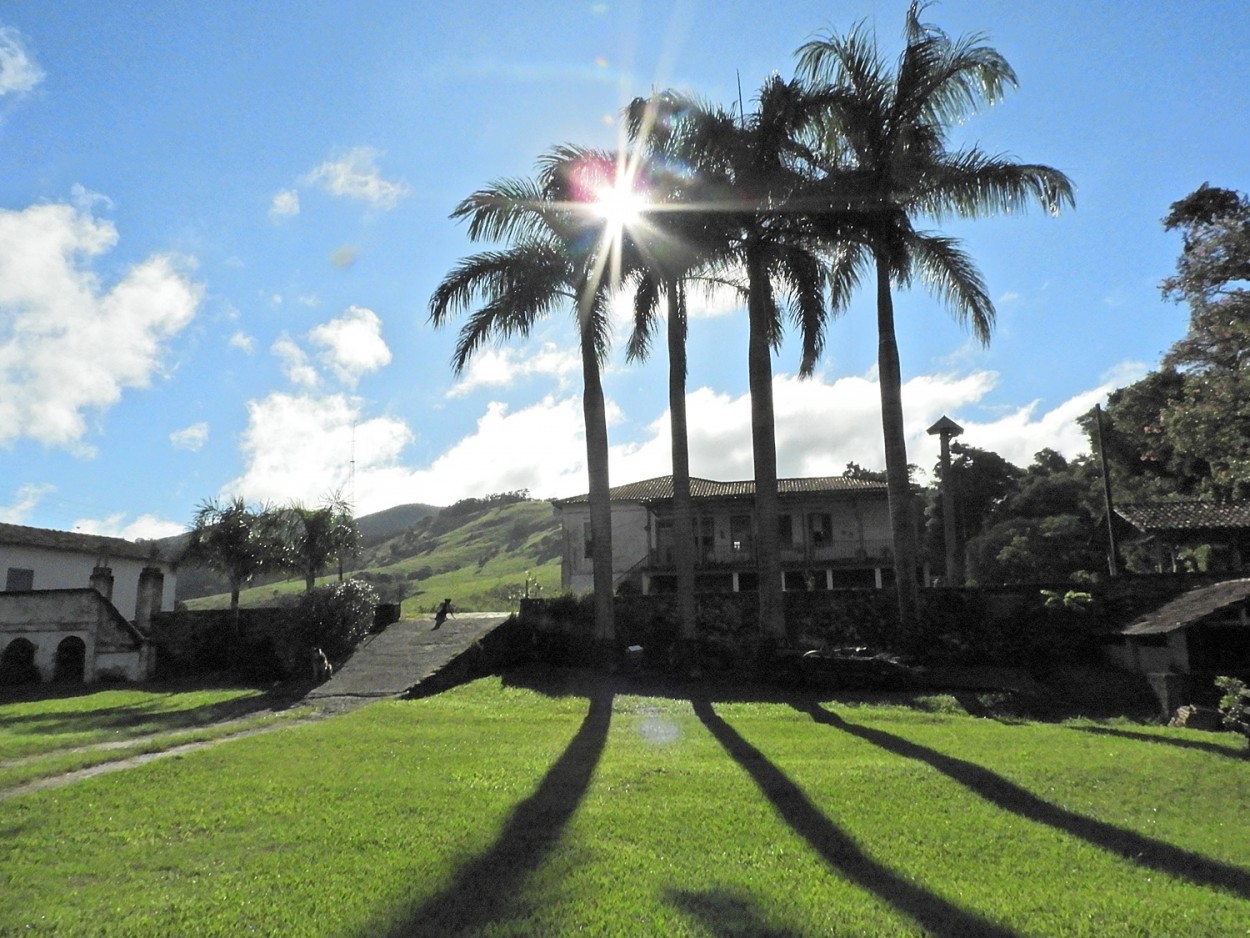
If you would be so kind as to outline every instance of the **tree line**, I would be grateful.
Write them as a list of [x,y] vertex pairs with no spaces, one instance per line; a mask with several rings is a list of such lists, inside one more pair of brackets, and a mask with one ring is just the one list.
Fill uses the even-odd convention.
[[609,301],[620,290],[633,297],[634,322],[625,353],[630,360],[645,359],[660,334],[668,357],[675,551],[681,640],[694,639],[694,548],[685,408],[688,293],[698,284],[733,290],[746,307],[759,577],[759,625],[762,645],[785,639],[778,529],[777,461],[772,394],[773,358],[787,329],[798,335],[801,377],[814,373],[831,323],[861,286],[875,291],[882,417],[898,605],[904,629],[916,621],[918,556],[901,405],[902,376],[894,325],[892,291],[920,282],[984,343],[992,336],[995,309],[977,266],[955,238],[916,227],[919,221],[1017,211],[1035,203],[1051,214],[1073,204],[1072,183],[1056,169],[994,155],[976,146],[950,147],[949,132],[983,106],[997,103],[1018,80],[1008,62],[979,35],[953,37],[919,18],[924,6],[914,2],[906,15],[903,50],[893,64],[879,51],[871,25],[819,36],[797,48],[795,77],[767,79],[754,98],[754,110],[721,107],[669,89],[630,102],[624,113],[629,145],[620,153],[562,143],[539,157],[535,178],[496,180],[463,199],[451,216],[467,223],[469,240],[500,245],[464,258],[440,281],[429,303],[431,322],[438,327],[465,313],[451,365],[458,374],[485,343],[525,338],[542,318],[558,311],[572,313],[581,351],[597,639],[606,646],[614,636],[608,437],[601,372],[610,350]]
[[317,507],[308,507],[296,501],[284,506],[250,505],[240,496],[224,500],[213,498],[201,503],[193,518],[183,559],[210,568],[228,581],[231,593],[230,608],[237,613],[240,590],[257,575],[280,572],[303,577],[307,593],[312,591],[317,578],[334,563],[338,563],[341,580],[344,564],[360,547],[360,535],[351,506],[340,494],[327,496]]
[[[1179,231],[1183,238],[1175,272],[1160,284],[1163,296],[1189,307],[1187,332],[1168,349],[1156,370],[1109,395],[1101,435],[1093,411],[1079,419],[1090,441],[1091,454],[1070,459],[1044,449],[1026,469],[1013,465],[995,453],[957,442],[952,444],[951,480],[961,496],[956,524],[966,547],[969,581],[983,583],[1059,580],[1096,576],[1108,571],[1105,505],[1101,470],[1104,455],[1116,503],[1197,500],[1220,503],[1250,499],[1250,199],[1244,193],[1203,184],[1171,205],[1161,224],[1166,231]],[[1220,565],[1209,544],[1184,548],[1176,559],[1182,569],[1205,572]],[[930,495],[926,530],[930,556],[941,556],[942,502]],[[1119,561],[1128,572],[1151,572],[1155,559],[1137,545],[1122,545]]]

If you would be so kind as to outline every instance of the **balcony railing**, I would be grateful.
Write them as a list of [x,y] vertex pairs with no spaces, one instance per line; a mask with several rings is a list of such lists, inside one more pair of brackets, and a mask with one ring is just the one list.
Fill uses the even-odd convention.
[[[780,556],[783,564],[804,565],[847,565],[888,562],[892,555],[892,542],[888,537],[875,539],[833,540],[822,544],[790,545],[780,548]],[[752,565],[757,561],[753,544],[739,547],[697,547],[695,553],[695,564],[700,567],[738,567]],[[674,560],[672,547],[650,550],[649,564],[653,567],[672,567]]]

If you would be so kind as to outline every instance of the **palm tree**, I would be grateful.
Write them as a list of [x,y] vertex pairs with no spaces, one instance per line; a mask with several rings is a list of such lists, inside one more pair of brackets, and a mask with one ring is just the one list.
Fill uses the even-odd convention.
[[749,327],[748,372],[751,401],[756,520],[756,541],[761,637],[775,642],[785,638],[785,625],[779,543],[777,466],[772,389],[772,355],[780,343],[785,306],[803,339],[800,375],[809,376],[821,351],[827,314],[822,266],[814,250],[816,234],[802,213],[793,212],[793,198],[811,184],[801,140],[813,133],[823,109],[802,85],[773,77],[762,87],[755,112],[740,118],[670,90],[630,105],[630,124],[636,138],[645,138],[651,151],[693,168],[699,192],[679,209],[698,214],[733,234],[704,263],[745,272]]
[[647,139],[643,128],[651,125],[647,102],[639,101],[627,111],[632,145],[629,154],[619,161],[612,154],[598,153],[598,159],[618,162],[619,184],[638,195],[638,211],[621,232],[619,257],[622,279],[634,296],[634,326],[627,345],[627,361],[644,360],[649,356],[662,305],[665,310],[672,477],[672,546],[677,585],[679,640],[683,656],[692,662],[696,635],[694,515],[691,494],[686,396],[687,284],[723,257],[730,239],[727,228],[712,214],[698,210],[700,178],[672,170],[659,153],[653,160],[644,153],[654,141]]
[[228,579],[231,592],[230,610],[235,614],[237,626],[240,592],[243,585],[267,567],[280,565],[282,550],[275,513],[267,507],[252,508],[240,496],[223,503],[215,499],[207,499],[199,505],[193,520],[183,559],[206,566]]
[[1017,77],[1003,57],[978,34],[952,39],[936,27],[919,22],[922,5],[913,1],[907,14],[904,49],[892,74],[876,45],[872,32],[863,22],[845,37],[832,34],[806,42],[797,52],[800,74],[829,87],[826,136],[815,156],[842,205],[860,211],[862,228],[834,247],[831,275],[832,303],[840,308],[871,269],[876,284],[880,395],[898,601],[902,626],[911,627],[917,615],[917,559],[901,400],[901,374],[893,315],[892,285],[907,286],[918,276],[984,344],[989,341],[996,313],[978,269],[956,240],[912,227],[914,218],[974,217],[1023,209],[1036,200],[1052,215],[1073,202],[1072,186],[1065,174],[1044,165],[1018,163],[975,147],[947,150],[948,131],[984,104],[995,104]]
[[333,560],[338,559],[341,579],[344,557],[359,547],[360,535],[349,503],[338,493],[326,499],[319,507],[311,508],[295,503],[278,512],[282,522],[286,567],[304,577],[307,592],[311,592],[317,578]]
[[[560,151],[553,151],[540,163],[547,186],[528,180],[501,180],[474,193],[457,205],[451,217],[468,220],[470,240],[509,241],[507,248],[470,255],[454,267],[437,286],[430,300],[430,321],[437,327],[444,325],[454,313],[477,306],[461,329],[452,362],[453,372],[462,373],[477,350],[488,342],[528,336],[538,320],[563,306],[575,312],[582,364],[583,398],[589,484],[596,640],[602,647],[614,640],[613,584],[608,439],[601,370],[610,345],[606,301],[608,281],[603,275],[608,253],[600,238],[605,224],[576,199],[556,198],[558,189],[567,188],[568,174],[562,176]],[[578,167],[565,166],[570,174]]]

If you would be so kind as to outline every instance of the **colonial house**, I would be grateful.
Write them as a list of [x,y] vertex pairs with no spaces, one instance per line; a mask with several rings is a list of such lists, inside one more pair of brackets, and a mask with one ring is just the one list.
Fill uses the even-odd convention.
[[0,592],[0,683],[58,679],[91,682],[101,678],[138,679],[148,676],[150,649],[146,638],[152,613],[173,610],[177,571],[172,563],[158,558],[151,547],[120,539],[0,523],[0,571],[4,571],[4,592]]
[[[892,580],[891,540],[886,485],[882,482],[840,477],[779,479],[779,538],[785,590],[881,587]],[[753,481],[725,482],[691,478],[698,592],[750,591],[757,588],[756,555],[755,486]],[[644,594],[676,591],[673,542],[671,475],[611,488],[614,584],[617,589],[633,589]],[[562,587],[581,594],[593,586],[592,547],[588,495],[580,495],[553,503],[564,533]]]

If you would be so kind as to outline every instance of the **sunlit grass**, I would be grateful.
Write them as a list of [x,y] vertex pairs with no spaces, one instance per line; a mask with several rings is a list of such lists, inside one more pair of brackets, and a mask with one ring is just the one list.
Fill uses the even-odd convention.
[[126,687],[108,690],[89,690],[60,697],[5,701],[0,696],[0,763],[23,756],[131,739],[213,723],[246,714],[263,705],[263,692],[254,688],[228,688],[212,687],[195,690],[179,687],[160,689]]
[[800,700],[768,703],[628,694],[591,678],[533,673],[479,681],[424,700],[379,703],[340,717],[275,731],[0,804],[0,934],[377,936],[404,935],[1022,935],[1245,935],[1250,916],[1250,838],[1245,837],[1248,763],[1236,739],[1190,731],[1094,724],[1012,724],[911,708]]

